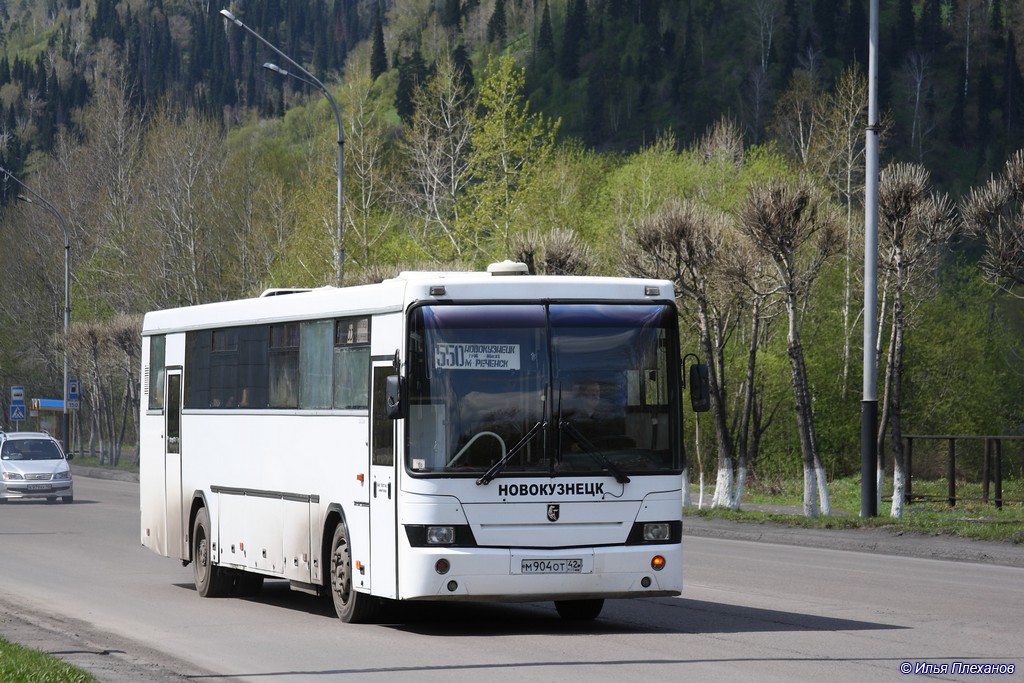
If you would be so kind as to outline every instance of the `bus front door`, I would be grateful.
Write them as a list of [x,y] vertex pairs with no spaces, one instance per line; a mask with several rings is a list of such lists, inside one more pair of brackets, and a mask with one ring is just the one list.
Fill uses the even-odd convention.
[[397,598],[397,549],[396,540],[397,518],[397,482],[395,472],[395,438],[396,422],[387,416],[385,405],[385,392],[386,378],[396,372],[390,361],[385,364],[375,364],[372,369],[372,384],[373,388],[370,445],[371,468],[370,513],[370,578],[374,595],[389,598]]
[[164,479],[166,508],[167,556],[184,559],[188,557],[187,543],[183,529],[182,506],[181,413],[182,402],[181,381],[182,374],[180,368],[168,368],[166,381],[165,414],[165,475]]

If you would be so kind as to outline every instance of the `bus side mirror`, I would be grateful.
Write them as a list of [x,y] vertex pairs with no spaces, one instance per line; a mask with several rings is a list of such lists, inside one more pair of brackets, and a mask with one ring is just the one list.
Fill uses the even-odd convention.
[[386,414],[389,419],[401,419],[406,417],[405,411],[406,411],[405,383],[403,378],[399,375],[390,375],[386,377],[385,394],[385,404]]
[[689,373],[689,384],[691,405],[694,412],[707,412],[710,408],[710,390],[708,368],[707,364],[695,364],[690,366]]

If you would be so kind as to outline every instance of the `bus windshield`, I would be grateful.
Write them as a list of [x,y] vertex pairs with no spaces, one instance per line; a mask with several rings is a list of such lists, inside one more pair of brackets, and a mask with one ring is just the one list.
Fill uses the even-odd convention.
[[681,458],[678,435],[679,405],[676,328],[674,308],[663,303],[639,304],[554,303],[510,305],[430,305],[418,307],[411,313],[408,377],[409,396],[407,466],[413,474],[485,477],[514,475],[603,474],[616,475],[679,472]]

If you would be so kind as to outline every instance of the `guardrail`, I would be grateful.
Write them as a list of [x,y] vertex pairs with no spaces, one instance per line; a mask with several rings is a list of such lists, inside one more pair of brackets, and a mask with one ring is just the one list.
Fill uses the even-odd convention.
[[1024,435],[977,436],[955,435],[903,435],[906,441],[905,458],[906,476],[905,498],[908,504],[913,502],[912,488],[913,476],[913,444],[915,440],[945,440],[948,444],[947,470],[948,492],[947,501],[950,507],[956,506],[956,440],[985,440],[982,483],[982,501],[988,504],[990,485],[994,487],[994,506],[1000,510],[1004,501],[1002,493],[1002,441],[1024,440]]

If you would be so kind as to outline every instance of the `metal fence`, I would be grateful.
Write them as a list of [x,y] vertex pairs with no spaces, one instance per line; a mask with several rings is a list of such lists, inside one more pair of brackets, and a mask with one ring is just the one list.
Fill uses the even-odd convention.
[[968,442],[979,441],[984,443],[984,451],[981,461],[982,501],[986,503],[993,502],[996,508],[1002,508],[1003,502],[1024,502],[1024,501],[1004,501],[1002,489],[1004,472],[1003,443],[1009,441],[1024,441],[1024,435],[977,436],[957,435],[903,435],[906,443],[905,454],[905,462],[907,479],[905,493],[907,503],[926,498],[922,496],[916,496],[912,493],[914,450],[914,441],[945,441],[947,445],[947,452],[945,477],[948,483],[947,502],[952,508],[957,503],[957,441]]

